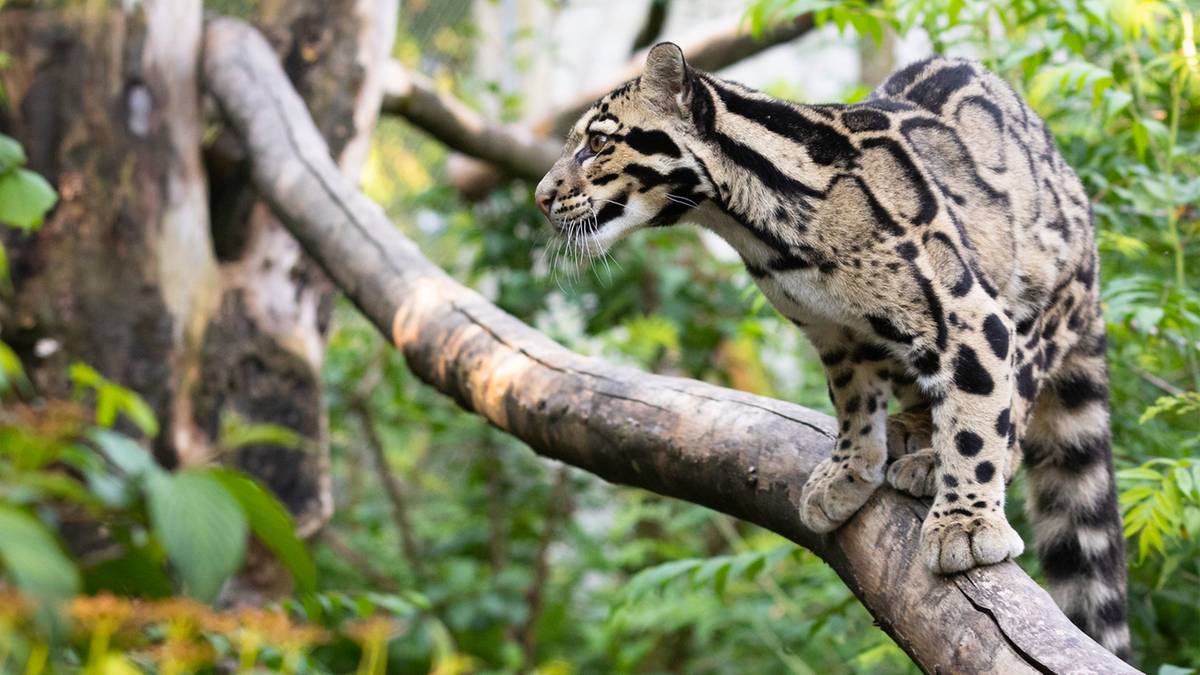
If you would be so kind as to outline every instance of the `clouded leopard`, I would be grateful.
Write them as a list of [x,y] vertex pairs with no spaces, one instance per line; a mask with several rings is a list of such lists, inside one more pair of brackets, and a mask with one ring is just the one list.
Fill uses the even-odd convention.
[[[999,78],[971,61],[934,56],[896,72],[862,103],[799,106],[689,68],[678,46],[665,42],[651,49],[642,76],[602,97],[576,122],[561,157],[535,190],[538,205],[584,254],[598,254],[635,229],[693,221],[712,230],[736,248],[750,274],[773,305],[809,337],[824,364],[840,430],[836,446],[799,492],[800,518],[815,532],[831,531],[850,518],[885,480],[896,489],[934,500],[920,532],[923,560],[934,573],[952,573],[1016,557],[1024,546],[1004,514],[1005,485],[1023,459],[1028,468],[1028,512],[1034,524],[1037,551],[1057,602],[1081,628],[1118,655],[1128,655],[1123,542],[1112,474],[1104,326],[1098,304],[1097,255],[1089,203],[1081,183],[1059,154],[1044,122]],[[889,443],[889,435],[909,428],[914,439],[923,421],[932,441]],[[909,412],[890,422],[886,410],[892,396]]]

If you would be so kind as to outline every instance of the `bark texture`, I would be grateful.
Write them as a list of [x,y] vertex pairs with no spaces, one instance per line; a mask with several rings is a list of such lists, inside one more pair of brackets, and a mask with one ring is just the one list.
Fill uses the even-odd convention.
[[853,520],[833,535],[819,536],[801,527],[796,502],[808,474],[829,451],[835,432],[831,418],[794,405],[689,380],[648,374],[571,353],[460,285],[427,260],[334,165],[315,127],[263,41],[248,26],[232,20],[213,20],[206,31],[205,81],[228,119],[247,144],[255,186],[302,245],[384,334],[391,337],[418,376],[545,456],[564,461],[612,481],[703,504],[770,529],[814,551],[836,570],[888,633],[926,672],[1136,672],[1075,628],[1040,587],[1011,562],[950,577],[933,577],[916,559],[918,532],[927,505],[882,488]]
[[[0,130],[18,139],[30,155],[30,168],[50,179],[62,197],[42,228],[28,236],[5,228],[0,233],[12,259],[13,293],[0,299],[0,336],[17,351],[39,394],[50,399],[70,397],[69,365],[81,361],[144,397],[163,427],[152,445],[165,466],[201,464],[219,456],[222,427],[229,421],[287,426],[309,441],[304,450],[258,443],[219,457],[263,479],[295,514],[302,534],[312,534],[331,514],[325,419],[319,379],[334,288],[254,193],[235,137],[218,137],[202,154],[206,121],[199,78],[204,9],[200,0],[148,0],[140,3],[92,2],[45,8],[10,7],[0,12],[0,48],[12,62],[0,74],[6,97],[0,104]],[[296,0],[255,3],[251,19],[264,33],[294,86],[300,91],[345,176],[358,176],[382,101],[382,68],[390,54],[398,13],[398,0]]]
[[[334,288],[252,190],[234,137],[220,137],[209,154],[214,196],[213,231],[220,272],[219,307],[203,335],[201,368],[192,395],[196,423],[208,438],[216,438],[225,419],[232,415],[251,424],[271,424],[289,428],[310,441],[305,449],[263,444],[241,447],[227,460],[267,483],[297,517],[299,532],[309,536],[327,520],[333,510],[328,471],[327,421],[319,382]],[[394,37],[398,8],[396,0],[302,0],[284,3],[256,3],[252,21],[264,32],[289,79],[304,100],[343,174],[356,180],[364,160],[382,97],[382,74]],[[203,456],[185,458],[191,462],[203,461]]]
[[15,137],[25,146],[32,168],[55,184],[62,198],[41,229],[29,235],[1,232],[12,259],[13,294],[0,302],[2,338],[16,349],[39,392],[48,397],[65,398],[72,392],[67,372],[72,362],[85,361],[107,377],[138,392],[152,406],[163,428],[153,447],[162,461],[173,462],[176,447],[191,445],[197,437],[186,392],[199,365],[201,331],[216,305],[216,265],[209,245],[207,196],[200,154],[202,123],[198,77],[202,22],[200,1],[152,1],[125,9],[92,3],[62,10],[11,9],[0,13],[0,50],[9,53],[12,62],[0,75],[8,100],[0,106],[0,130]]

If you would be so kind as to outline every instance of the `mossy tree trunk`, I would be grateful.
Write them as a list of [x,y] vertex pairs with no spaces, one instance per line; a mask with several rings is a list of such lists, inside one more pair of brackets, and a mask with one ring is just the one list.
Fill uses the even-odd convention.
[[[30,157],[30,167],[55,185],[62,199],[36,233],[2,233],[11,261],[12,291],[0,297],[0,337],[16,350],[40,395],[50,398],[70,397],[69,365],[84,361],[108,378],[139,393],[157,414],[162,430],[151,443],[157,458],[168,467],[226,460],[256,474],[284,500],[306,535],[317,530],[330,514],[325,417],[319,376],[334,288],[253,193],[236,138],[207,125],[199,64],[204,9],[200,0],[148,0],[143,3],[87,3],[53,10],[12,3],[0,12],[0,51],[9,53],[11,65],[0,71],[0,131],[20,140]],[[243,14],[265,33],[347,175],[358,176],[381,101],[380,67],[389,55],[397,19],[397,0],[293,0],[250,3]],[[279,425],[299,433],[306,441],[302,449],[259,443],[221,457],[221,424],[235,417],[245,423]]]

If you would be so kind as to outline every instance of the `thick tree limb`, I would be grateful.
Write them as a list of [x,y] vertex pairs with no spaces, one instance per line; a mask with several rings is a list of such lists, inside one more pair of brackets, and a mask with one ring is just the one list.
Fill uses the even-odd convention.
[[570,352],[463,287],[427,260],[332,163],[324,143],[263,40],[251,29],[231,19],[212,20],[206,35],[205,73],[208,87],[249,150],[255,186],[310,254],[382,332],[390,336],[421,378],[546,456],[569,463],[609,480],[702,504],[772,530],[813,551],[831,565],[900,646],[927,672],[1135,672],[1074,627],[1039,586],[1011,562],[950,577],[932,577],[916,558],[918,532],[926,505],[882,488],[847,525],[831,536],[818,536],[800,525],[797,505],[801,487],[816,464],[828,454],[834,434],[832,419],[798,406],[689,380],[648,374]]

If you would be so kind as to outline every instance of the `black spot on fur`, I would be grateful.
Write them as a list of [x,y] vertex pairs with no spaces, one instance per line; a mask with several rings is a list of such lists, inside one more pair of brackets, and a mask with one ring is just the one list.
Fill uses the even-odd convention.
[[1108,394],[1107,387],[1102,383],[1082,373],[1070,373],[1055,380],[1052,385],[1053,390],[1066,409],[1073,410],[1092,402],[1106,400]]
[[930,57],[925,59],[915,62],[888,77],[886,81],[881,85],[885,93],[891,96],[899,94],[910,85],[914,82],[917,77],[926,66],[937,57]]
[[911,344],[914,338],[914,336],[903,331],[893,322],[889,318],[881,316],[867,315],[867,319],[871,325],[875,333],[881,337],[890,341],[905,344]]
[[830,367],[835,366],[844,361],[847,355],[846,351],[842,350],[837,350],[820,355],[820,359],[825,366]]
[[941,114],[942,108],[950,95],[970,82],[975,77],[972,69],[966,64],[943,69],[920,81],[907,93],[906,98],[937,114]]
[[1106,602],[1097,609],[1096,614],[1096,618],[1104,624],[1112,626],[1117,625],[1123,625],[1126,620],[1127,610],[1125,602],[1121,599],[1113,599]]
[[1033,364],[1026,364],[1018,370],[1016,380],[1016,386],[1018,394],[1023,398],[1027,400],[1032,400],[1036,394],[1036,384],[1033,375]]
[[843,388],[850,383],[854,375],[854,370],[848,370],[833,378],[832,385],[837,389]]
[[954,383],[961,391],[978,395],[990,395],[994,389],[994,382],[991,376],[978,359],[976,352],[967,345],[960,345],[955,359],[954,370]]
[[940,359],[938,353],[931,349],[923,348],[910,357],[910,361],[914,369],[922,375],[930,376],[936,374],[940,368]]
[[1009,344],[1009,333],[1002,319],[997,314],[991,314],[984,320],[983,327],[984,334],[993,352],[997,358],[1002,360],[1006,358],[1008,354]]
[[660,154],[675,158],[681,157],[681,151],[668,134],[659,130],[644,130],[636,127],[629,130],[624,137],[624,142],[632,149],[644,155],[656,155]]
[[995,429],[998,436],[1004,437],[1008,436],[1011,430],[1011,420],[1010,422],[1011,409],[1006,407],[998,416],[995,425]]
[[857,413],[861,406],[861,398],[858,396],[854,396],[848,400],[844,407],[844,411],[848,414],[852,414]]
[[851,356],[851,361],[855,363],[883,361],[889,357],[889,353],[886,348],[880,345],[872,343],[865,343],[860,345],[856,348]]
[[976,480],[981,483],[987,483],[995,476],[995,466],[989,461],[982,461],[977,464],[974,471]]
[[968,430],[958,431],[955,437],[955,441],[958,452],[963,456],[968,457],[972,457],[978,454],[981,450],[983,446],[983,440],[977,433]]
[[1068,471],[1076,472],[1084,470],[1099,462],[1104,462],[1110,452],[1110,440],[1107,434],[1095,436],[1086,436],[1057,444],[1039,443],[1027,438],[1022,440],[1022,450],[1025,462],[1031,469],[1044,465],[1052,466]]
[[1044,573],[1050,579],[1069,579],[1079,577],[1082,573],[1090,571],[1090,565],[1076,537],[1068,536],[1050,543],[1041,550],[1041,560]]
[[629,196],[627,192],[623,192],[614,199],[606,203],[595,216],[595,227],[598,227],[623,214],[627,201]]
[[959,485],[959,481],[953,476],[949,474],[942,474],[942,480],[944,485],[950,488],[954,488]]
[[877,111],[864,108],[846,110],[842,116],[842,123],[852,131],[857,132],[887,130],[890,126],[890,118],[886,115]]

